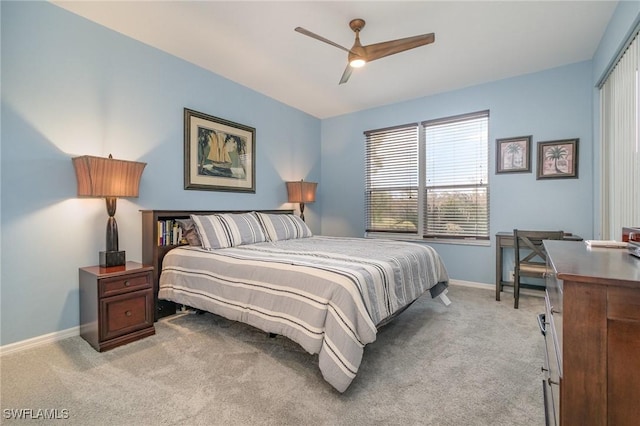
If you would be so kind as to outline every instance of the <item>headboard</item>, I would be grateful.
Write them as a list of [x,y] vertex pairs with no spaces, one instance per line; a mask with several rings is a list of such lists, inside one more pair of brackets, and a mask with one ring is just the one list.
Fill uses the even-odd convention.
[[170,220],[183,219],[189,218],[191,214],[202,215],[209,215],[219,213],[246,213],[252,211],[258,211],[263,213],[278,214],[293,214],[293,210],[230,210],[222,211],[186,210],[141,210],[142,216],[142,261],[145,265],[149,265],[153,266],[153,282],[155,313],[155,321],[163,317],[175,314],[176,310],[176,305],[172,302],[158,299],[159,283],[159,279],[162,268],[162,262],[164,257],[169,251],[178,246],[173,244],[163,245],[159,245],[159,223],[163,223]]

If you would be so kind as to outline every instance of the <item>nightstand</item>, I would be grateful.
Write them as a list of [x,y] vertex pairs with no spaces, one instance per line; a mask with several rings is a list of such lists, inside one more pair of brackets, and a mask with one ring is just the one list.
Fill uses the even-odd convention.
[[134,262],[128,262],[123,266],[104,268],[97,266],[79,268],[80,314],[80,335],[98,351],[102,352],[154,334],[153,267]]

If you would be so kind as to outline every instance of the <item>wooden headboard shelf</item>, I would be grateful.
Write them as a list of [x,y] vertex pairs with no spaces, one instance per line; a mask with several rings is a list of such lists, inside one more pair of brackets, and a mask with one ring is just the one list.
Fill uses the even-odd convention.
[[[207,215],[219,213],[246,213],[250,211],[244,210],[207,211],[203,210],[141,210],[142,216],[142,261],[145,265],[149,265],[153,266],[153,280],[155,311],[155,321],[163,317],[175,314],[176,310],[176,305],[172,302],[158,299],[159,283],[159,279],[162,268],[162,263],[164,256],[177,245],[168,245],[162,246],[158,245],[159,238],[158,229],[158,223],[163,221],[189,218],[191,214],[202,215]],[[275,214],[292,214],[294,210],[249,210]]]

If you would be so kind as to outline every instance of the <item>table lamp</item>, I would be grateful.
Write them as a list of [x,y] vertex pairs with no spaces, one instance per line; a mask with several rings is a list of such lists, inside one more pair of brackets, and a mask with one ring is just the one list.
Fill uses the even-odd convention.
[[315,199],[317,183],[313,182],[307,182],[300,180],[301,181],[286,182],[288,197],[288,202],[293,203],[299,203],[300,207],[300,217],[304,222],[304,207],[305,203],[310,203],[315,202]]
[[107,211],[109,216],[106,231],[106,251],[99,252],[99,263],[100,267],[122,266],[126,263],[125,252],[118,249],[118,232],[115,217],[117,197],[138,197],[140,179],[146,163],[114,159],[110,154],[108,158],[89,156],[76,157],[72,159],[77,179],[79,197],[105,198]]

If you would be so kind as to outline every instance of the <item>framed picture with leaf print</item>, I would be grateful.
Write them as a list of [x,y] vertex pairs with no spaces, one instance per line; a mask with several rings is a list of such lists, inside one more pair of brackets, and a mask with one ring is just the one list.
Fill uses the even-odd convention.
[[507,173],[514,173],[531,172],[531,166],[530,149],[532,136],[523,136],[519,137],[496,139],[496,174]]
[[579,138],[573,139],[538,142],[537,173],[537,179],[578,178],[578,146]]

